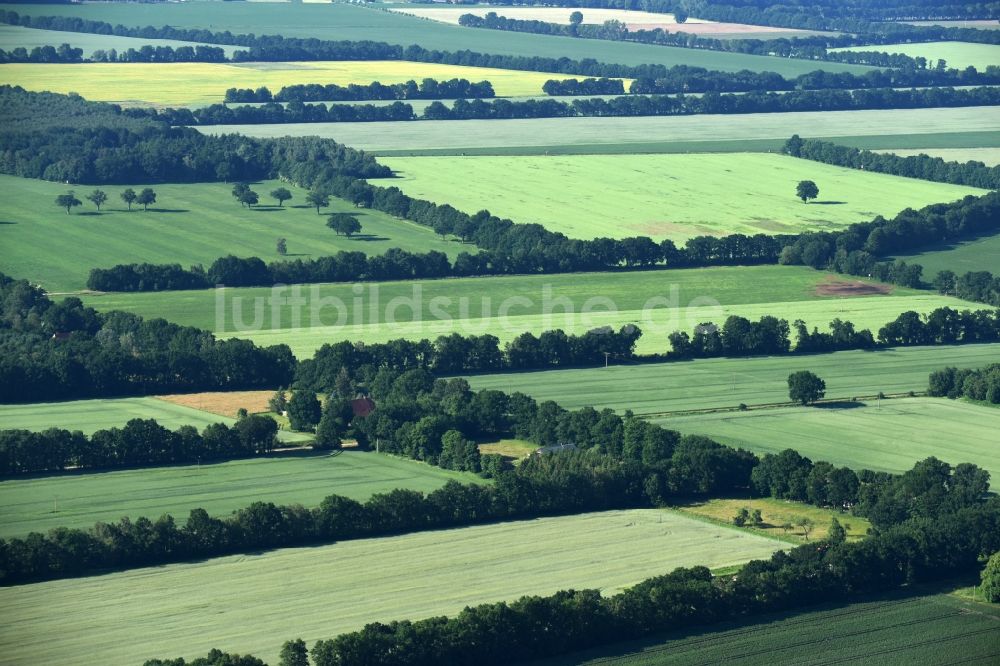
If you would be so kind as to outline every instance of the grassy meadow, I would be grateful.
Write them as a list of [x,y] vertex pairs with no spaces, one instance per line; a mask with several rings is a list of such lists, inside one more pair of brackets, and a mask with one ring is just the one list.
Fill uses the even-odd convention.
[[0,65],[0,78],[7,83],[21,86],[28,90],[66,93],[75,92],[90,100],[132,105],[183,106],[198,106],[222,102],[229,87],[252,88],[264,86],[276,92],[283,86],[314,83],[347,85],[351,83],[366,84],[376,80],[386,84],[431,78],[441,79],[464,78],[474,81],[489,80],[499,96],[538,95],[546,80],[565,77],[557,74],[399,61],[317,61],[306,62],[216,63],[107,63],[53,64],[17,63]]
[[398,13],[340,3],[198,3],[141,3],[125,5],[96,3],[36,6],[17,4],[0,6],[23,15],[49,16],[67,15],[131,26],[164,25],[185,28],[200,28],[237,34],[276,35],[333,40],[374,40],[406,46],[417,44],[429,49],[456,51],[465,49],[492,54],[580,59],[592,58],[602,62],[636,65],[653,63],[668,66],[683,64],[725,71],[772,71],[791,76],[818,70],[864,72],[871,68],[854,65],[620,42],[474,29],[440,23]]
[[990,471],[994,487],[1000,487],[1000,443],[996,434],[1000,429],[1000,409],[941,398],[902,398],[882,401],[867,400],[859,404],[845,404],[817,407],[794,407],[671,417],[656,420],[661,425],[688,434],[704,434],[730,446],[746,448],[759,453],[777,453],[790,447],[815,460],[824,460],[840,465],[894,472],[906,471],[917,461],[933,456],[951,464],[972,462]]
[[415,461],[370,452],[346,451],[339,455],[285,455],[197,465],[170,466],[48,476],[0,481],[0,538],[24,535],[32,531],[45,532],[59,526],[86,528],[97,522],[118,520],[125,516],[135,519],[142,516],[155,518],[169,512],[179,523],[185,521],[191,509],[201,507],[213,515],[224,515],[257,501],[318,506],[327,495],[336,494],[363,501],[374,495],[402,487],[429,493],[453,479],[465,483],[483,481],[476,475],[446,470]]
[[[823,328],[834,318],[853,321],[858,327],[877,329],[906,310],[928,312],[938,307],[973,308],[977,305],[941,295],[896,287],[887,295],[840,297],[822,296],[820,288],[844,279],[804,267],[760,266],[629,272],[444,279],[370,284],[324,284],[287,287],[133,293],[84,294],[85,303],[101,310],[121,310],[215,331],[219,336],[249,338],[260,344],[288,344],[299,358],[308,357],[322,344],[339,340],[381,342],[397,338],[422,339],[457,332],[467,335],[491,333],[505,342],[528,330],[536,334],[557,328],[580,334],[598,326],[636,324],[644,331],[636,350],[642,354],[666,352],[668,334],[676,330],[690,330],[707,320],[721,324],[730,313],[753,318],[769,314]],[[288,300],[305,299],[304,307],[270,306],[272,296]]]
[[[88,58],[96,50],[106,50],[115,49],[120,52],[132,48],[139,50],[143,45],[176,47],[183,46],[196,46],[202,43],[176,40],[154,39],[147,39],[83,33],[72,33],[61,31],[35,29],[3,24],[0,28],[0,48],[10,51],[21,46],[30,51],[34,47],[50,45],[56,47],[64,43],[70,43],[73,47],[82,49],[84,58]],[[239,47],[225,45],[211,45],[224,49],[228,57]]]
[[976,161],[981,162],[988,166],[995,166],[1000,165],[1000,148],[995,147],[954,148],[925,148],[881,150],[877,152],[890,152],[903,157],[925,154],[935,157],[939,157],[946,161],[956,161],[961,162]]
[[[0,214],[0,243],[7,251],[0,254],[0,271],[36,282],[52,292],[83,290],[90,270],[125,263],[169,263],[210,265],[220,255],[257,256],[267,261],[279,260],[275,243],[280,236],[287,239],[289,259],[328,255],[344,249],[380,255],[393,246],[420,252],[435,249],[453,256],[462,250],[459,243],[444,241],[428,228],[373,210],[359,210],[347,201],[334,198],[321,215],[305,204],[306,190],[272,180],[250,185],[260,195],[262,204],[247,210],[231,196],[231,183],[156,184],[157,202],[146,212],[135,206],[130,214],[118,196],[126,186],[100,186],[109,199],[99,214],[85,196],[95,188],[0,175],[5,207]],[[326,226],[326,215],[337,211],[357,214],[363,232],[351,238],[337,235]],[[72,189],[83,204],[70,215],[53,203],[56,196]],[[280,209],[268,194],[279,186],[289,189],[294,197]]]
[[[400,154],[430,149],[459,154],[471,149],[490,149],[516,152],[524,146],[558,153],[571,149],[597,153],[615,146],[624,146],[627,152],[663,152],[665,145],[689,144],[696,152],[698,142],[740,142],[765,139],[775,141],[774,151],[795,132],[807,138],[864,137],[872,139],[869,148],[952,146],[953,136],[931,141],[931,135],[957,133],[971,139],[970,146],[995,146],[1000,132],[1000,116],[996,107],[947,108],[805,112],[758,114],[631,117],[599,117],[444,121],[422,122],[307,123],[274,125],[220,125],[203,127],[201,131],[211,134],[239,133],[259,137],[323,135],[362,150]],[[741,142],[738,150],[762,150]],[[908,137],[902,145],[892,139],[897,135]]]
[[765,615],[747,621],[672,633],[664,636],[610,646],[534,663],[534,666],[688,666],[708,664],[724,664],[736,666],[768,666],[791,663],[807,666],[836,663],[936,666],[944,664],[995,664],[1000,651],[1000,633],[996,629],[1000,616],[997,605],[978,602],[945,593],[903,591],[846,605],[830,604],[801,612]]
[[[137,418],[154,419],[163,426],[172,429],[191,424],[200,430],[210,424],[219,422],[233,424],[233,419],[151,397],[133,398],[92,399],[61,402],[0,405],[0,421],[5,429],[23,429],[38,431],[53,427],[91,434],[98,430],[124,426],[127,421]],[[281,431],[278,436],[285,442],[298,442],[311,440],[311,436],[300,433]]]
[[[712,154],[682,155],[591,155],[536,157],[393,157],[380,160],[394,170],[398,179],[371,181],[378,184],[392,183],[411,196],[452,205],[471,214],[486,207],[497,216],[539,224],[573,238],[646,236],[679,240],[701,235],[713,235],[831,231],[878,215],[891,216],[905,208],[955,200],[970,194],[984,194],[984,190],[862,171],[779,155],[762,153]],[[805,205],[795,196],[795,183],[809,179],[819,184],[820,198]]]
[[873,45],[830,49],[833,51],[877,51],[894,54],[902,54],[912,57],[924,57],[928,62],[928,67],[934,67],[938,60],[945,60],[948,68],[963,69],[971,66],[983,72],[988,66],[1000,66],[1000,46],[996,45],[954,41],[943,41],[941,42],[926,42],[905,44]]
[[[801,543],[826,539],[833,518],[837,518],[845,528],[849,540],[859,540],[864,537],[871,525],[867,519],[838,511],[819,507],[804,503],[766,497],[760,498],[716,498],[704,500],[694,500],[672,506],[682,513],[732,526],[732,520],[743,507],[749,511],[760,510],[763,523],[760,527],[744,528],[756,533]],[[795,526],[796,520],[806,517],[814,522],[814,526],[807,538],[801,527]],[[786,523],[793,524],[793,529],[787,531],[781,527]]]
[[282,642],[297,635],[310,642],[360,628],[368,622],[421,618],[458,612],[467,605],[548,594],[567,588],[598,588],[609,593],[679,566],[725,567],[768,556],[787,544],[740,530],[718,526],[662,510],[649,509],[605,512],[435,531],[238,556],[0,589],[5,621],[0,638],[0,663],[138,664],[151,657],[202,656],[211,648],[251,653],[274,664]]
[[607,368],[575,369],[470,376],[469,381],[474,390],[493,389],[524,392],[539,400],[555,400],[564,407],[573,409],[589,405],[599,409],[608,407],[621,411],[631,408],[637,415],[666,417],[668,412],[716,408],[731,409],[741,404],[761,405],[788,401],[787,377],[792,372],[808,369],[826,380],[828,399],[849,399],[856,396],[871,396],[881,391],[887,394],[926,390],[929,373],[943,367],[978,368],[995,361],[1000,353],[1000,344],[895,348],[876,351],[847,351],[816,355],[797,355],[731,359],[725,358],[637,365],[613,365]]
[[908,262],[918,263],[923,266],[925,279],[932,279],[939,271],[950,270],[960,275],[968,271],[990,271],[997,274],[1000,264],[1000,233],[948,244],[944,247],[928,248],[922,251],[898,256]]

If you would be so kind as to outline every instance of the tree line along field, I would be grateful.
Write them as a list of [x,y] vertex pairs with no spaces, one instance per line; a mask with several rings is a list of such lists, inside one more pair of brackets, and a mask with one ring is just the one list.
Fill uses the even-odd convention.
[[941,42],[926,42],[907,44],[895,44],[849,47],[829,50],[834,52],[841,51],[875,51],[893,54],[899,53],[912,57],[924,57],[932,67],[939,60],[945,60],[948,68],[963,69],[971,66],[982,72],[989,66],[1000,66],[1000,46],[996,45],[953,41],[943,41]]
[[310,642],[360,628],[368,622],[456,613],[467,605],[552,593],[561,589],[599,588],[609,593],[679,566],[725,567],[768,556],[788,544],[732,528],[717,526],[659,509],[614,511],[444,530],[247,555],[0,589],[5,621],[0,638],[0,664],[44,663],[115,664],[141,663],[151,657],[197,656],[213,647],[255,655],[274,664],[283,641],[299,636]]
[[486,482],[476,475],[448,470],[411,460],[371,452],[345,451],[338,455],[282,455],[207,464],[157,467],[76,474],[63,474],[0,481],[0,538],[23,536],[32,531],[44,532],[57,527],[89,528],[99,521],[110,522],[127,516],[133,520],[143,516],[155,519],[167,512],[183,523],[193,508],[203,508],[211,515],[225,515],[257,501],[317,507],[327,495],[338,494],[363,502],[376,493],[384,493],[399,488],[431,492],[452,479],[463,483]]
[[[96,188],[0,175],[5,207],[0,216],[0,241],[6,250],[0,257],[0,271],[29,279],[54,292],[84,289],[90,269],[125,263],[179,263],[184,266],[201,263],[207,266],[221,255],[258,256],[267,261],[280,259],[276,249],[277,238],[286,237],[289,259],[322,256],[346,250],[378,255],[395,246],[419,253],[437,249],[453,257],[462,249],[457,242],[444,241],[428,228],[373,210],[360,210],[350,203],[333,197],[320,216],[305,203],[306,190],[276,180],[250,184],[260,196],[260,204],[248,210],[231,196],[232,183],[156,184],[157,201],[147,212],[135,204],[131,213],[118,196],[127,186],[99,185],[109,198],[100,213],[84,196]],[[358,216],[363,232],[349,239],[326,227],[326,214],[343,211]],[[72,189],[83,204],[69,215],[55,204],[55,197]],[[269,195],[276,187],[286,187],[294,196],[281,208]]]
[[[193,47],[205,44],[178,40],[149,39],[82,33],[70,33],[61,31],[34,29],[2,24],[0,28],[0,48],[9,51],[19,47],[25,48],[29,51],[34,48],[48,45],[56,47],[64,43],[70,43],[73,47],[82,49],[85,58],[90,57],[95,50],[106,50],[115,49],[120,52],[132,48],[139,50],[143,45],[176,47],[185,46]],[[211,46],[222,48],[229,57],[238,47],[226,45],[211,44]]]
[[973,147],[969,148],[953,147],[951,148],[923,148],[884,150],[876,152],[890,152],[903,157],[914,156],[922,154],[927,154],[933,157],[939,157],[946,161],[956,161],[960,162],[975,161],[981,162],[989,166],[995,166],[1000,165],[1000,147]]
[[[642,354],[664,353],[670,347],[666,337],[675,330],[690,331],[703,322],[722,324],[730,313],[755,319],[766,314],[804,322],[825,330],[832,319],[839,318],[876,331],[904,311],[929,312],[943,305],[964,310],[978,305],[950,297],[895,286],[888,295],[825,297],[824,286],[839,284],[842,280],[805,267],[759,266],[628,272],[448,279],[364,284],[332,284],[210,290],[81,295],[85,303],[100,310],[121,310],[215,331],[218,336],[250,339],[261,345],[288,344],[299,359],[308,357],[323,344],[342,340],[380,342],[400,338],[416,340],[457,332],[467,335],[493,334],[505,342],[525,332],[539,333],[559,328],[569,333],[583,333],[599,326],[636,324],[644,331],[635,349]],[[271,298],[304,300],[304,306],[272,306]]]
[[112,102],[129,105],[150,105],[180,107],[221,103],[228,88],[254,88],[265,86],[275,92],[284,86],[299,84],[366,84],[376,80],[386,84],[433,78],[440,80],[463,78],[475,81],[490,80],[497,94],[503,96],[539,95],[546,80],[566,78],[559,74],[401,61],[316,61],[308,62],[219,63],[100,63],[54,64],[19,63],[0,65],[0,79],[11,85],[18,85],[28,90],[66,93],[75,92],[92,101]]
[[[796,233],[833,230],[880,215],[891,216],[905,208],[955,200],[970,194],[981,195],[983,190],[833,166],[776,154],[744,153],[734,154],[652,155],[586,155],[539,157],[394,157],[381,159],[401,180],[390,181],[410,196],[452,205],[470,214],[484,208],[501,217],[536,223],[574,238],[646,236],[681,241],[693,236],[768,233]],[[819,198],[805,205],[795,195],[795,183],[810,179],[819,185]]]
[[925,268],[924,275],[934,275],[939,271],[950,270],[959,275],[967,271],[990,271],[995,272],[1000,264],[1000,233],[976,238],[952,244],[939,248],[930,248],[923,251],[897,256],[903,260],[921,264]]
[[903,347],[873,351],[846,351],[812,355],[798,355],[731,359],[724,358],[636,365],[612,365],[608,368],[574,369],[470,376],[468,380],[474,390],[492,389],[526,392],[539,401],[554,400],[567,409],[576,409],[587,405],[600,409],[607,407],[622,412],[629,409],[641,416],[666,417],[668,412],[707,409],[735,409],[739,404],[756,405],[788,402],[787,376],[793,372],[807,368],[825,380],[827,399],[847,400],[852,397],[926,390],[929,374],[944,367],[979,368],[995,361],[1000,351],[1000,344],[977,344],[960,346]]
[[[764,139],[784,141],[795,132],[806,138],[848,137],[870,137],[874,143],[871,148],[950,146],[954,137],[929,142],[928,137],[938,134],[976,134],[966,146],[996,146],[996,133],[1000,132],[1000,109],[995,107],[803,112],[758,114],[625,117],[590,117],[440,121],[426,122],[403,121],[397,122],[311,123],[273,125],[215,125],[197,129],[215,135],[239,133],[254,137],[313,136],[327,137],[365,151],[403,153],[422,150],[446,151],[450,154],[460,154],[470,149],[512,149],[532,147],[555,152],[584,147],[590,152],[607,151],[612,146],[624,146],[627,152],[662,152],[663,144],[691,144],[699,142],[741,142]],[[909,137],[902,146],[892,140],[897,134]],[[984,138],[979,133],[993,133]]]
[[[953,465],[964,462],[972,462],[990,471],[994,487],[1000,487],[1000,442],[997,437],[1000,426],[1000,409],[941,398],[902,398],[880,401],[872,399],[859,404],[846,403],[820,407],[798,407],[677,416],[653,419],[659,424],[686,434],[706,435],[729,446],[747,448],[760,454],[775,453],[791,448],[810,458],[847,466],[899,473],[910,469],[915,461],[934,456]],[[801,367],[810,367],[806,358]]]
[[469,50],[493,54],[578,59],[592,58],[602,62],[630,65],[661,64],[668,67],[683,64],[724,71],[770,71],[793,76],[821,69],[833,72],[847,71],[863,74],[869,67],[832,62],[822,62],[599,40],[578,40],[572,38],[467,28],[430,21],[398,13],[342,4],[229,3],[105,5],[101,4],[27,6],[18,3],[0,6],[23,15],[46,16],[66,15],[130,26],[167,25],[182,28],[201,28],[217,31],[228,30],[235,34],[277,35],[334,40],[373,40],[406,46],[417,44],[425,48],[447,51]]
[[911,664],[917,666],[940,666],[958,664],[995,664],[1000,654],[1000,613],[995,604],[978,603],[952,594],[920,590],[915,597],[909,590],[847,605],[828,604],[805,612],[774,614],[737,624],[728,623],[716,629],[695,629],[646,640],[620,644],[536,663],[532,666],[657,666],[668,663],[679,666],[721,663],[743,666],[769,666],[782,663],[809,665],[844,663]]

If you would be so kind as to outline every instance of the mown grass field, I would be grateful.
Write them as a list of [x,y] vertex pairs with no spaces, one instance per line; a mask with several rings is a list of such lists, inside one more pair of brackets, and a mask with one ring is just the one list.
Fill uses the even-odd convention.
[[924,251],[898,256],[904,260],[921,264],[924,268],[925,279],[932,279],[939,271],[950,270],[960,275],[968,271],[990,271],[996,274],[1000,265],[1000,233],[955,243],[937,248],[929,248]]
[[[371,181],[382,185],[393,183],[409,196],[450,204],[471,214],[484,208],[501,217],[539,224],[573,238],[646,236],[679,240],[701,235],[714,235],[829,231],[880,215],[890,216],[907,207],[918,208],[931,203],[952,201],[970,194],[984,194],[985,190],[873,173],[774,154],[757,153],[719,154],[685,155],[606,155],[533,157],[394,157],[381,159],[395,172],[397,179]],[[819,185],[820,198],[807,204],[795,197],[795,184],[810,179]]]
[[533,662],[533,666],[641,666],[721,664],[744,666],[772,666],[776,664],[818,665],[835,663],[934,666],[961,664],[987,665],[996,663],[1000,655],[1000,611],[995,604],[979,603],[950,594],[921,592],[916,596],[907,591],[848,605],[825,605],[816,609],[765,616],[741,624],[729,623],[583,652],[542,662]]
[[[359,149],[400,154],[421,150],[446,150],[458,155],[470,149],[512,149],[526,147],[557,152],[576,150],[599,153],[615,146],[628,152],[663,152],[663,145],[688,144],[696,152],[698,142],[740,142],[764,139],[783,142],[794,133],[811,138],[842,137],[870,137],[873,143],[864,147],[875,148],[953,146],[954,136],[931,142],[928,136],[937,134],[976,133],[971,146],[996,146],[996,136],[1000,135],[1000,109],[991,107],[852,111],[799,112],[791,113],[641,117],[603,117],[440,121],[424,122],[314,123],[271,125],[223,125],[203,127],[201,131],[211,134],[240,133],[257,137],[323,135]],[[903,145],[893,141],[895,134],[908,137]],[[988,131],[992,136],[990,143],[983,143],[990,138],[977,135]],[[739,150],[758,149],[741,143]]]
[[[273,180],[251,184],[264,204],[247,210],[231,196],[231,183],[156,184],[157,202],[146,212],[135,206],[130,214],[118,196],[125,186],[99,186],[110,198],[99,214],[85,196],[95,188],[1,175],[4,207],[0,214],[0,270],[12,276],[26,278],[54,292],[83,290],[90,270],[125,263],[178,263],[185,267],[201,263],[207,268],[220,255],[257,256],[267,261],[281,259],[276,250],[277,238],[286,237],[290,259],[323,256],[343,250],[380,254],[393,247],[423,252],[435,249],[453,256],[462,250],[459,243],[444,241],[428,228],[372,210],[359,210],[348,202],[333,198],[321,216],[305,204],[305,190]],[[349,239],[326,228],[326,214],[346,211],[358,216],[363,232]],[[72,189],[83,204],[70,215],[54,204],[55,197]],[[290,190],[294,198],[279,209],[268,194],[279,185]]]
[[539,95],[545,81],[564,76],[545,73],[398,61],[328,61],[320,62],[208,63],[94,63],[72,64],[0,64],[0,80],[35,91],[76,92],[89,100],[141,105],[177,106],[197,106],[222,102],[229,87],[250,88],[265,86],[275,92],[283,86],[312,83],[344,85],[377,81],[387,84],[427,78],[443,79],[464,78],[474,81],[489,80],[499,96]]
[[672,417],[657,420],[661,425],[685,433],[706,435],[731,446],[747,448],[759,453],[776,453],[790,447],[811,458],[853,467],[895,472],[906,471],[917,461],[933,456],[951,464],[972,462],[991,472],[993,487],[1000,487],[1000,409],[939,398],[902,398],[882,401],[867,400],[861,405],[846,405],[823,407],[795,407]]
[[599,588],[608,593],[679,566],[702,565],[717,568],[768,556],[786,543],[691,519],[666,511],[652,509],[608,512],[454,529],[241,556],[0,589],[5,621],[0,638],[0,663],[138,664],[151,657],[198,656],[213,648],[254,654],[274,664],[283,641],[299,635],[309,643],[361,627],[368,622],[420,618],[458,612],[467,605],[550,593],[567,588]]
[[831,51],[876,51],[894,54],[900,53],[912,57],[924,57],[928,62],[929,67],[935,66],[938,60],[945,60],[948,68],[964,69],[971,66],[983,72],[989,66],[1000,66],[1000,46],[995,45],[953,41],[900,44],[878,45],[831,49]]
[[[268,288],[84,295],[85,303],[101,310],[122,310],[215,331],[219,336],[247,338],[264,345],[288,344],[299,358],[309,357],[322,344],[339,340],[381,342],[397,338],[430,339],[457,331],[465,335],[493,334],[505,342],[528,330],[536,334],[557,328],[579,334],[600,326],[636,324],[644,331],[636,350],[644,355],[668,350],[667,335],[676,330],[689,330],[706,321],[721,324],[730,313],[757,319],[765,313],[825,328],[834,317],[852,321],[859,327],[877,329],[906,310],[928,312],[938,307],[974,308],[979,306],[950,297],[896,287],[889,295],[838,297],[819,296],[817,288],[839,278],[803,267],[765,266],[757,267],[719,267],[685,270],[450,279],[361,285],[331,284]],[[271,299],[304,299],[303,307],[280,306],[275,319]]]
[[362,501],[375,494],[403,487],[429,493],[453,479],[462,482],[486,482],[476,475],[446,470],[419,462],[368,452],[346,451],[339,455],[288,455],[197,465],[173,466],[61,475],[0,481],[0,537],[22,536],[32,531],[44,532],[59,526],[86,528],[98,521],[118,520],[125,516],[135,519],[142,516],[154,518],[169,512],[180,523],[186,520],[191,509],[201,507],[213,515],[224,515],[258,501],[316,506],[328,495],[338,494]]
[[639,415],[654,416],[677,411],[716,408],[735,408],[741,403],[754,405],[788,402],[787,376],[792,372],[807,369],[819,375],[827,384],[826,398],[847,399],[852,397],[926,390],[929,373],[943,367],[978,368],[995,361],[1000,351],[1000,344],[896,348],[877,351],[849,351],[815,355],[762,357],[741,359],[714,359],[639,365],[613,365],[607,368],[577,369],[471,376],[468,380],[474,389],[497,389],[509,392],[522,391],[540,400],[554,400],[569,409],[590,405],[599,408],[609,407],[621,411],[630,409]]
[[939,157],[947,161],[956,161],[960,162],[975,161],[982,162],[988,166],[995,166],[1000,165],[1000,147],[978,147],[976,148],[924,148],[885,150],[877,152],[890,152],[903,157],[927,154],[933,157]]
[[[762,526],[742,528],[753,532],[800,543],[826,539],[833,518],[837,518],[845,528],[849,540],[858,540],[864,537],[871,526],[869,521],[860,517],[803,503],[772,498],[746,498],[719,498],[704,500],[695,500],[674,506],[680,512],[730,525],[741,508],[745,508],[749,511],[760,510],[763,522]],[[795,526],[796,520],[806,518],[813,520],[814,526],[807,538],[801,527]],[[787,531],[781,527],[786,523],[792,524],[793,528]]]
[[456,51],[465,49],[493,54],[581,59],[590,58],[603,62],[637,65],[651,63],[669,66],[684,64],[726,71],[772,71],[792,76],[817,70],[865,72],[871,68],[839,63],[801,60],[598,40],[580,40],[572,38],[465,28],[421,19],[397,13],[339,3],[308,4],[280,3],[207,3],[176,5],[172,3],[124,5],[87,4],[73,5],[26,6],[20,4],[0,6],[23,15],[68,15],[132,26],[162,25],[223,31],[228,30],[235,34],[276,35],[334,40],[375,40],[406,46],[417,44],[429,49]]
[[[30,51],[33,47],[49,45],[56,47],[64,43],[70,43],[73,47],[83,49],[85,59],[96,50],[106,50],[115,49],[120,52],[130,48],[139,49],[144,45],[177,47],[182,46],[196,46],[201,43],[176,40],[148,39],[81,33],[70,33],[62,31],[32,29],[4,24],[0,26],[0,48],[10,51],[18,47],[24,47]],[[224,49],[227,55],[231,55],[238,47],[225,45],[213,45]]]
[[[151,397],[127,398],[97,399],[47,403],[35,403],[12,405],[0,405],[0,421],[4,429],[24,429],[38,431],[53,427],[79,431],[90,434],[97,430],[124,426],[126,422],[134,418],[153,419],[167,428],[174,429],[190,424],[200,430],[213,423],[233,423],[234,419]],[[312,437],[304,434],[284,431],[278,434],[284,442],[307,442]]]

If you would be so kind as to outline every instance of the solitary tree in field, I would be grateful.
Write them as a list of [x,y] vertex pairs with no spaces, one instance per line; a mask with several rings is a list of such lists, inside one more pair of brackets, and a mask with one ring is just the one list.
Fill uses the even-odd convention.
[[129,211],[131,211],[131,207],[137,198],[137,194],[132,188],[128,188],[122,192],[120,196],[122,201],[126,203]]
[[283,202],[291,199],[293,195],[288,189],[282,187],[271,191],[270,196],[274,199],[278,201],[279,207],[283,207]]
[[815,525],[814,521],[807,517],[803,517],[796,520],[796,525],[802,529],[804,537],[808,541],[810,532],[811,532]]
[[82,203],[75,195],[73,191],[71,191],[65,194],[58,195],[55,200],[56,204],[66,209],[68,215],[70,214],[71,208],[82,205]]
[[329,206],[330,200],[329,195],[318,190],[312,190],[306,194],[306,202],[310,205],[316,208],[317,214],[320,214],[320,208]]
[[362,227],[359,221],[352,215],[344,213],[334,213],[329,216],[327,226],[335,231],[338,235],[343,234],[349,237],[355,233],[360,232]]
[[94,203],[99,213],[102,204],[103,206],[107,199],[107,194],[103,191],[98,189],[94,189],[90,194],[85,197],[93,203]]
[[814,199],[818,197],[819,192],[818,187],[812,180],[804,180],[797,183],[796,192],[797,196],[805,203],[810,199]]
[[685,12],[678,11],[674,13],[674,18],[677,24],[683,24],[687,22],[688,16]]
[[249,185],[245,183],[239,182],[240,183],[235,183],[231,191],[233,198],[240,202],[242,207],[244,204],[243,199],[246,193],[250,191]]
[[582,12],[578,11],[573,11],[570,15],[569,20],[570,24],[576,26],[581,25],[584,18]]
[[145,211],[147,211],[150,204],[156,203],[156,194],[154,190],[150,188],[144,188],[138,195],[135,202],[143,206]]
[[804,405],[814,402],[824,397],[826,388],[825,381],[810,371],[800,371],[790,374],[788,378],[789,396],[791,400],[798,402]]
[[285,238],[279,238],[276,243],[276,250],[279,255],[283,256],[287,254],[287,243]]

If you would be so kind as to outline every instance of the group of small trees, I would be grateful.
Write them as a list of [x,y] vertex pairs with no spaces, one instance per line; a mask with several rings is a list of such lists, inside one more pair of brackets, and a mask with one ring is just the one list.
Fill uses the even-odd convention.
[[[250,208],[259,203],[260,197],[258,193],[250,188],[249,184],[243,182],[239,182],[233,185],[231,193],[234,198],[243,206]],[[279,207],[283,207],[283,203],[293,198],[292,193],[286,188],[280,187],[270,191],[270,197],[278,202]]]
[[[134,189],[128,188],[120,194],[121,200],[127,205],[130,212],[133,203],[143,205],[145,212],[150,204],[156,203],[156,192],[151,188],[144,188],[137,194]],[[68,215],[73,208],[82,205],[82,201],[76,197],[74,191],[70,190],[69,192],[56,196],[55,203],[60,207],[66,209]],[[102,190],[96,189],[84,197],[93,203],[99,212],[103,204],[108,200],[108,195]]]

